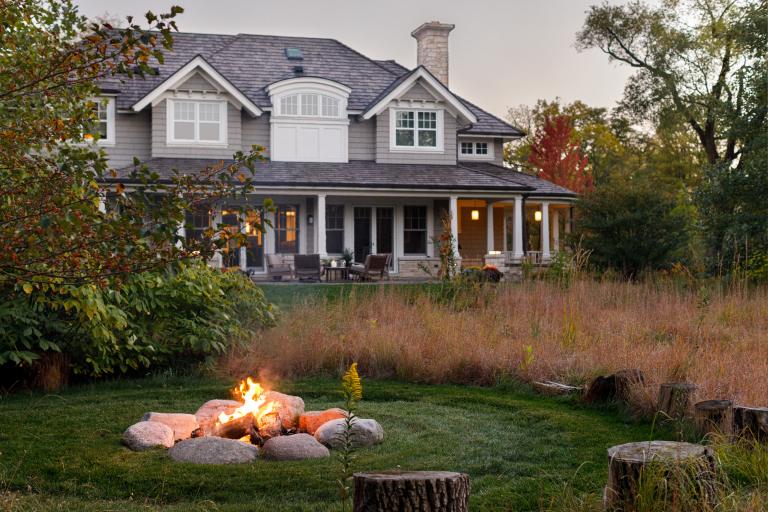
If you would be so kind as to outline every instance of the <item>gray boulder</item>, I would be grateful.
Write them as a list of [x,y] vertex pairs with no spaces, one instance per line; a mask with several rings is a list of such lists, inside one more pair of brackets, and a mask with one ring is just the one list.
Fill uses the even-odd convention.
[[[353,421],[351,435],[352,445],[356,447],[369,447],[382,442],[384,438],[384,432],[382,427],[376,420],[356,418]],[[333,449],[337,449],[343,446],[343,438],[345,427],[345,419],[336,419],[325,423],[316,430],[314,436],[320,443]]]
[[123,435],[122,440],[123,444],[134,451],[142,451],[160,447],[168,448],[174,445],[174,433],[172,429],[166,425],[156,422],[142,421],[127,428]]
[[285,394],[274,391],[267,391],[263,396],[267,402],[272,401],[276,402],[279,406],[278,412],[280,416],[283,428],[288,429],[293,429],[298,428],[300,416],[305,413],[305,405],[303,399],[299,397]]
[[203,437],[189,439],[176,443],[169,451],[169,456],[176,462],[188,462],[198,464],[236,464],[253,462],[258,456],[259,451],[257,447],[240,441],[216,437]]
[[200,428],[205,432],[209,431],[216,422],[218,417],[221,413],[230,414],[236,409],[242,405],[242,403],[234,400],[227,400],[215,399],[208,401],[201,406],[194,415]]
[[279,461],[294,460],[301,460],[315,458],[323,458],[331,456],[329,450],[309,434],[300,433],[299,434],[279,436],[270,439],[262,446],[261,453],[263,459]]
[[190,438],[194,430],[198,428],[198,422],[195,415],[179,413],[166,413],[148,412],[142,417],[142,421],[146,421],[162,423],[172,429],[174,433],[174,440],[176,441]]

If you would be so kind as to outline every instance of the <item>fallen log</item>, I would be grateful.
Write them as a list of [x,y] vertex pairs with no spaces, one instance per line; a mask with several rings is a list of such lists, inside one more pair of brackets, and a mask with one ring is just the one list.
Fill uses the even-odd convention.
[[280,436],[282,433],[282,421],[278,412],[273,412],[264,415],[259,418],[256,423],[257,430],[262,442],[266,442],[269,438]]
[[663,419],[679,420],[692,417],[692,408],[694,401],[694,397],[697,387],[695,384],[679,382],[661,384],[659,392],[657,411]]
[[533,387],[542,394],[553,395],[559,395],[580,394],[584,391],[583,387],[572,386],[552,381],[544,381],[542,382],[533,382]]
[[717,434],[730,435],[732,429],[733,417],[732,400],[708,400],[699,402],[694,405],[694,419],[697,429],[702,436],[706,436],[712,434]]
[[212,428],[203,434],[207,436],[213,436],[231,439],[239,439],[245,436],[252,435],[254,429],[253,420],[251,413],[224,423],[215,423]]
[[686,503],[691,510],[703,509],[716,503],[716,459],[710,448],[696,444],[666,441],[628,443],[608,448],[608,458],[609,464],[608,481],[604,491],[604,508],[610,512],[636,510],[641,491],[644,500],[651,498],[662,502],[652,504],[660,506],[659,510],[665,510],[666,500],[676,500],[682,497],[695,503]]
[[733,429],[735,435],[762,442],[768,441],[768,408],[740,406],[733,407]]
[[[406,510],[417,510],[421,512],[467,512],[470,489],[470,482],[468,474],[442,471],[393,471],[374,473],[354,473],[354,512],[398,512]],[[418,508],[413,507],[418,503]]]

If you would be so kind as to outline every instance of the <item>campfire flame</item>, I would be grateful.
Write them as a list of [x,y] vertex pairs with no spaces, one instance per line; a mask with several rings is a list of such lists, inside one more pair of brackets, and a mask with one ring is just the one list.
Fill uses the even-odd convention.
[[256,423],[264,416],[276,411],[278,407],[277,403],[273,401],[267,401],[264,395],[265,391],[260,384],[256,382],[250,377],[245,380],[241,381],[236,389],[236,393],[243,402],[243,405],[234,410],[230,415],[223,412],[218,416],[218,423],[223,424],[247,415],[252,415]]

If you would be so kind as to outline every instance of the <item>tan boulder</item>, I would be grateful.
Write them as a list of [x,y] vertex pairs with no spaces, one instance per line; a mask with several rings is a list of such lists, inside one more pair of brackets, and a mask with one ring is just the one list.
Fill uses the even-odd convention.
[[304,402],[302,398],[296,396],[288,395],[274,391],[267,391],[263,396],[267,402],[276,402],[278,406],[278,410],[282,423],[283,428],[288,429],[293,429],[298,428],[300,416],[304,413]]
[[332,408],[322,411],[308,411],[301,415],[299,421],[299,431],[314,435],[315,431],[324,424],[335,419],[342,419],[346,417],[345,411],[339,408]]

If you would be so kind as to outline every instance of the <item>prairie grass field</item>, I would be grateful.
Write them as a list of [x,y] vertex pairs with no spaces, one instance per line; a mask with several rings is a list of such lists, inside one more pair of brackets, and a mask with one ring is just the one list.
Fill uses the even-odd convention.
[[632,407],[647,415],[653,411],[659,383],[670,381],[689,381],[699,385],[698,400],[730,398],[747,405],[768,407],[768,289],[681,286],[665,281],[638,283],[578,280],[566,285],[543,280],[462,290],[448,289],[438,284],[368,287],[309,285],[264,287],[269,298],[282,305],[281,322],[223,360],[221,367],[225,375],[236,376],[267,370],[279,376],[336,375],[353,360],[358,362],[363,373],[371,377],[397,379],[418,383],[443,383],[493,385],[510,378],[527,382],[546,378],[580,386],[596,376],[624,369],[640,369],[645,373],[646,385],[635,390]]

